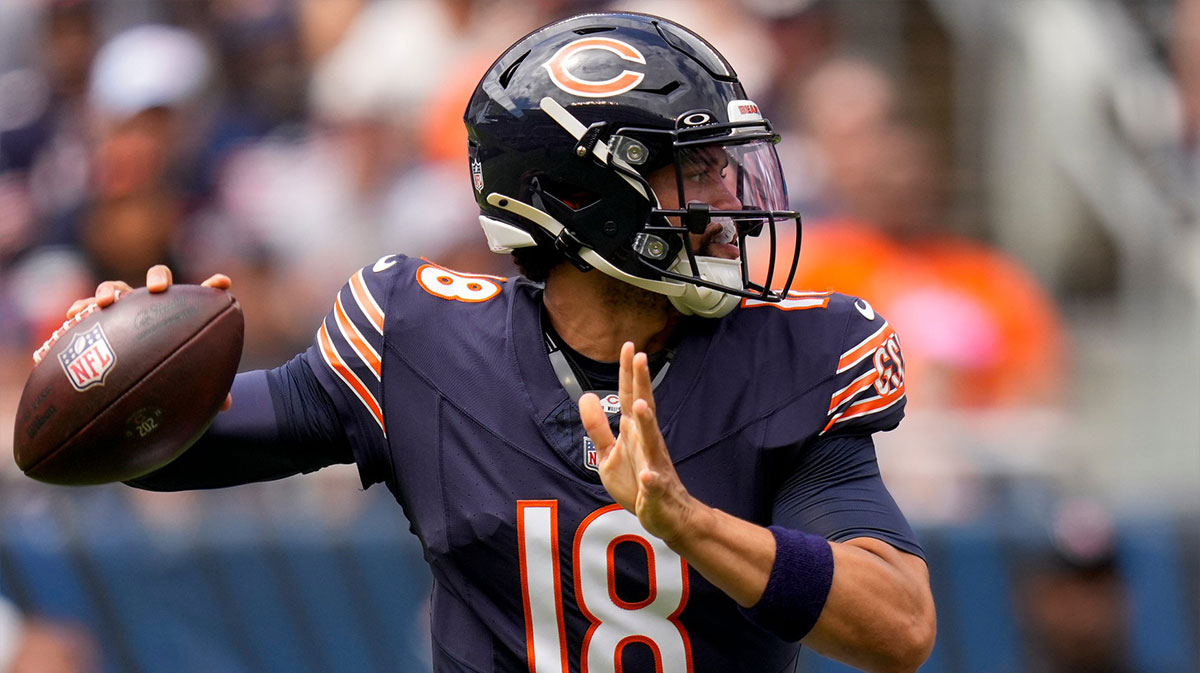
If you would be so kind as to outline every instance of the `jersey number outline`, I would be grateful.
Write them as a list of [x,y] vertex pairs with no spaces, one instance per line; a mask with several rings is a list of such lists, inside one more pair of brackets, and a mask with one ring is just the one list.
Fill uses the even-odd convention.
[[893,334],[875,350],[873,361],[877,377],[874,385],[879,395],[886,396],[903,388],[905,379],[904,364],[897,335]]
[[421,287],[430,294],[443,299],[473,303],[483,302],[493,298],[501,292],[501,287],[496,281],[496,277],[477,274],[468,274],[455,271],[430,263],[420,265],[416,272],[416,279]]
[[[657,673],[692,673],[690,638],[678,618],[688,601],[687,563],[658,538],[648,533],[632,513],[615,504],[597,509],[585,518],[576,531],[572,547],[576,597],[580,611],[591,624],[583,639],[580,661],[583,673],[614,673],[620,670],[621,653],[626,645],[638,641],[653,651]],[[556,500],[518,500],[518,537],[522,592],[525,612],[527,653],[530,673],[567,673],[568,665],[559,555]],[[647,598],[633,602],[623,600],[615,594],[615,548],[624,541],[640,545],[647,555]]]

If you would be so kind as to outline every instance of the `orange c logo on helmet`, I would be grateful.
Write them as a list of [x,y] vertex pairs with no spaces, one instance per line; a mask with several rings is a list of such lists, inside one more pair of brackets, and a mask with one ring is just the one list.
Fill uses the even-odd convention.
[[646,73],[629,70],[624,70],[617,76],[607,80],[589,80],[578,77],[570,72],[565,65],[566,61],[576,54],[589,50],[603,50],[613,53],[623,60],[645,65],[646,61],[644,56],[633,46],[616,39],[604,37],[588,37],[571,42],[560,48],[550,60],[543,64],[555,85],[566,92],[577,96],[595,98],[615,96],[633,89],[644,79]]

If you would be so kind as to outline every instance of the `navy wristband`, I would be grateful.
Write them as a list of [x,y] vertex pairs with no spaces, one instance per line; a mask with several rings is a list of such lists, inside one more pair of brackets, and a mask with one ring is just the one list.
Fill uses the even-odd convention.
[[744,616],[757,625],[790,642],[798,641],[810,631],[821,614],[831,589],[834,570],[833,554],[829,543],[822,537],[779,526],[769,526],[776,542],[776,557],[763,595],[755,605],[749,608],[740,608]]

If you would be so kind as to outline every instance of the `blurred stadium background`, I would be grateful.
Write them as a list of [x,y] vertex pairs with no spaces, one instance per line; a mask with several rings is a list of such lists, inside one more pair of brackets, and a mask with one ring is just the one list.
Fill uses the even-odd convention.
[[[184,283],[227,272],[248,319],[244,368],[273,366],[306,347],[335,290],[353,270],[391,251],[429,257],[453,268],[510,274],[507,259],[486,252],[468,185],[461,115],[469,91],[492,58],[521,34],[559,15],[606,6],[672,17],[706,36],[728,56],[784,139],[780,147],[794,204],[805,216],[805,283],[859,291],[898,326],[909,358],[910,418],[878,443],[884,476],[927,544],[940,615],[939,642],[924,672],[1200,672],[1200,0],[649,0],[611,5],[587,0],[0,0],[0,454],[9,455],[16,405],[34,348],[61,322],[65,308],[107,277],[139,285],[146,266],[167,260]],[[220,492],[161,495],[119,487],[51,488],[26,479],[0,459],[0,672],[428,671],[427,571],[398,508],[381,488],[362,493],[352,468]],[[806,654],[799,671],[839,671],[845,668]]]

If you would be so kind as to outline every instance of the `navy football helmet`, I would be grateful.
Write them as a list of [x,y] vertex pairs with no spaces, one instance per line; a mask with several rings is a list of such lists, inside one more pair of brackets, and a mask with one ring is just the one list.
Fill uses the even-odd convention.
[[[498,253],[535,245],[550,246],[581,269],[595,269],[641,288],[664,294],[685,314],[721,317],[744,298],[779,302],[786,293],[770,286],[790,287],[799,257],[799,215],[788,209],[786,189],[774,145],[780,139],[744,91],[732,68],[711,45],[684,27],[659,17],[632,13],[598,13],[577,16],[545,26],[517,42],[492,65],[475,90],[465,114],[472,178],[490,248]],[[771,265],[757,283],[751,280],[745,239],[764,235],[770,243],[764,257]],[[796,226],[790,269],[774,270],[778,226]]]

